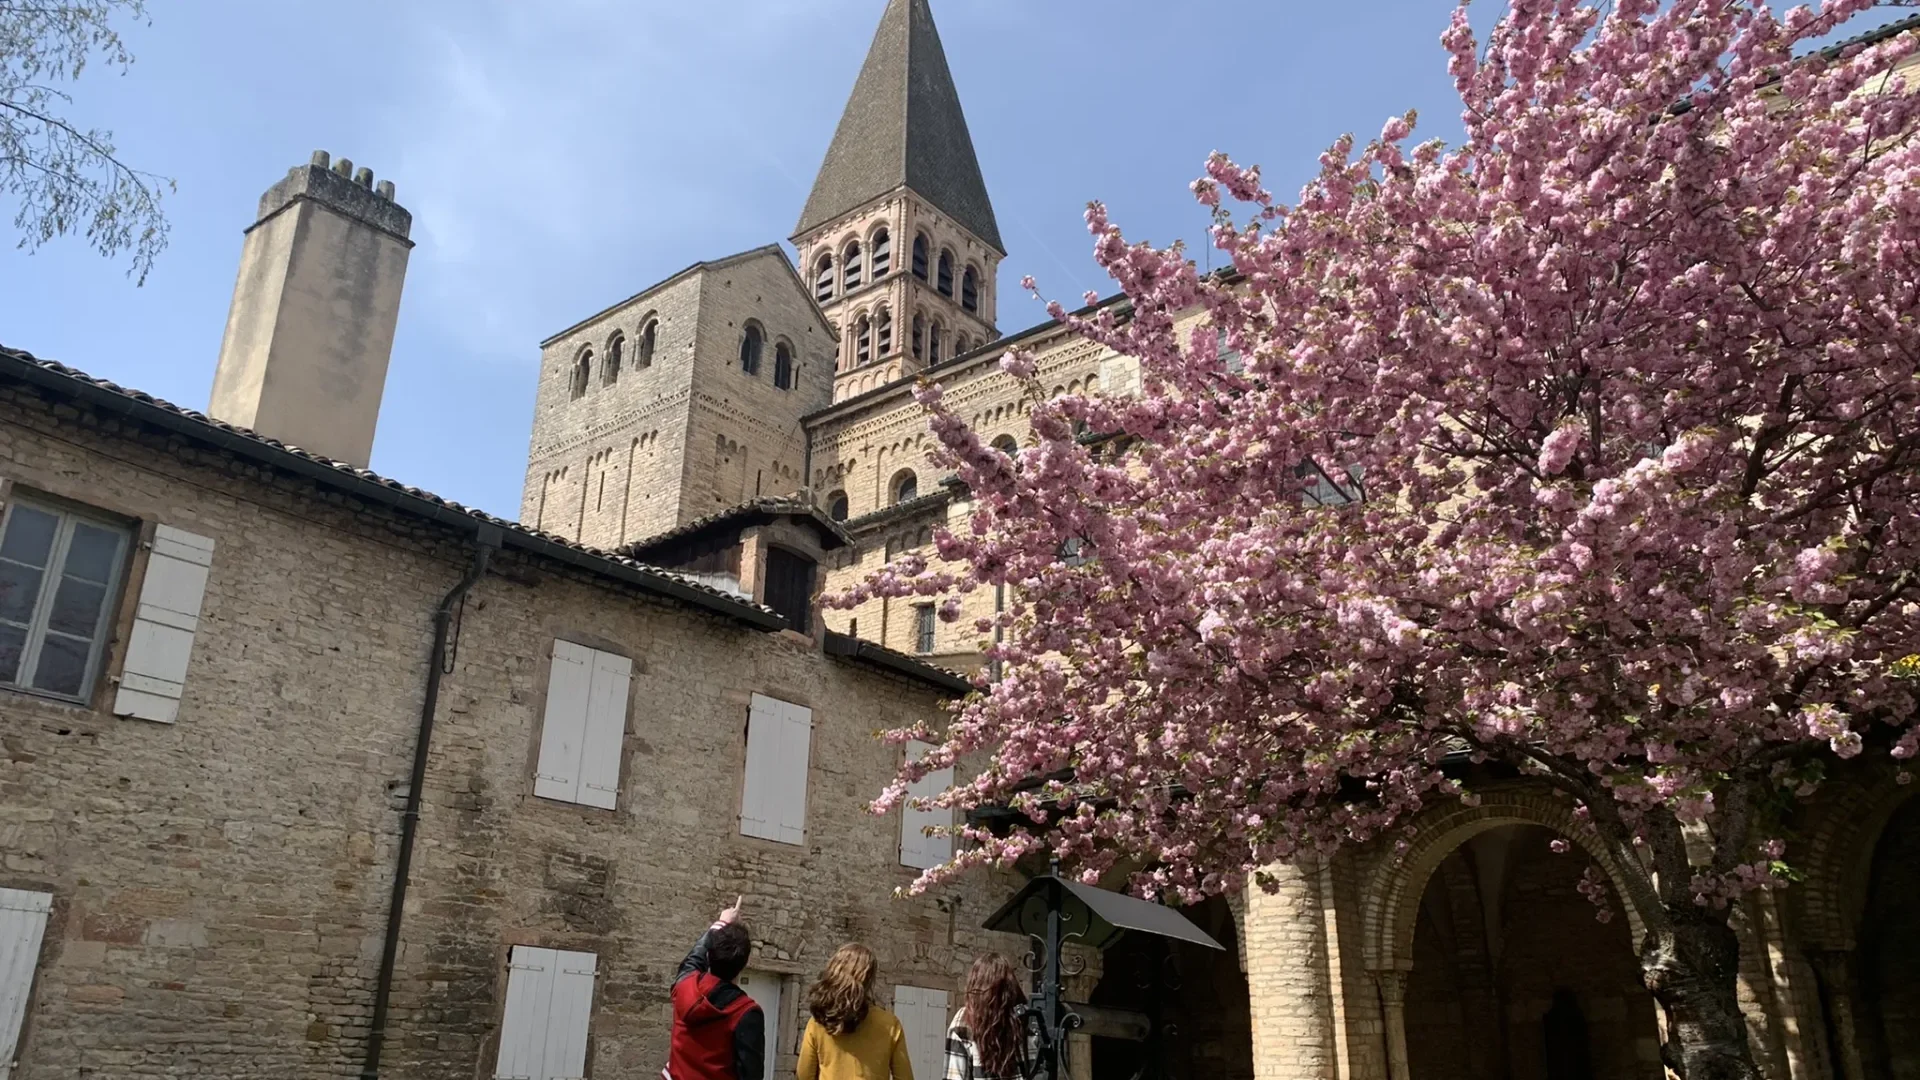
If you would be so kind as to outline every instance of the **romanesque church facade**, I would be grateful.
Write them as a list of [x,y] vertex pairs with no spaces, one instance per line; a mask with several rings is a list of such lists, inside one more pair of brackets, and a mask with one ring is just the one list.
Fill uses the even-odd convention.
[[[823,614],[817,599],[965,515],[967,494],[930,467],[912,380],[932,377],[989,442],[1018,451],[1031,404],[995,361],[1014,342],[1035,351],[1044,390],[1130,393],[1136,367],[1049,324],[1002,334],[995,285],[1006,250],[927,0],[890,0],[790,242],[701,261],[544,341],[520,520],[498,519],[367,471],[412,234],[394,185],[324,153],[269,188],[248,231],[207,413],[183,409],[11,347],[0,358],[0,1077],[652,1079],[665,1059],[667,988],[686,945],[722,904],[744,894],[757,953],[745,981],[771,1022],[766,1077],[793,1076],[807,982],[842,940],[865,940],[881,958],[881,994],[902,1016],[921,1078],[939,1076],[940,1037],[975,953],[1028,947],[980,924],[1020,882],[1020,867],[915,898],[895,891],[953,852],[932,813],[870,817],[864,806],[917,748],[884,744],[873,732],[938,717],[980,659],[964,627],[897,600]],[[1585,871],[1613,869],[1564,801],[1522,778],[1478,775],[1479,805],[1431,808],[1406,841],[1271,868],[1272,884],[1187,910],[1224,951],[1126,935],[1068,981],[1069,1000],[1151,1018],[1146,1042],[1107,1029],[1074,1039],[1074,1080],[1159,1076],[1238,1080],[1661,1080],[1657,1010],[1639,980],[1631,913],[1601,923],[1579,888]],[[1848,765],[1793,822],[1798,885],[1743,902],[1741,996],[1768,1080],[1920,1080],[1920,798],[1888,770]]]

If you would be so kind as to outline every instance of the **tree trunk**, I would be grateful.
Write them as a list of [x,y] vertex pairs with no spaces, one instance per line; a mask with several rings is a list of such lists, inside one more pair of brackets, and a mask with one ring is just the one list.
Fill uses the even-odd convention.
[[1746,1026],[1737,1001],[1739,947],[1736,935],[1726,921],[1705,910],[1678,911],[1669,906],[1670,927],[1647,934],[1641,956],[1643,979],[1667,1016],[1667,1036],[1663,1053],[1668,1067],[1685,1080],[1760,1080],[1761,1075],[1752,1060]]

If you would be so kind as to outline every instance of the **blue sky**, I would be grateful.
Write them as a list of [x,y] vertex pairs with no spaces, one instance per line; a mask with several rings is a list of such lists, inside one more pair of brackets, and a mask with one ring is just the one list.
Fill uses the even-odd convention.
[[[322,147],[395,182],[416,239],[372,465],[379,472],[506,517],[518,516],[540,339],[694,262],[785,238],[793,228],[885,0],[301,0],[151,0],[152,25],[126,29],[138,61],[124,77],[96,67],[76,87],[75,120],[112,128],[127,161],[178,181],[168,207],[174,238],[144,288],[72,237],[30,255],[0,247],[0,341],[199,410],[207,401],[243,237],[261,192]],[[1345,130],[1371,136],[1387,116],[1418,107],[1424,132],[1454,137],[1458,110],[1437,40],[1452,7],[1446,1],[932,0],[1009,253],[1001,271],[1001,331],[1011,333],[1045,317],[1016,285],[1029,272],[1055,297],[1111,291],[1092,261],[1080,214],[1088,198],[1102,198],[1133,237],[1199,241],[1206,223],[1185,187],[1214,148],[1265,165],[1270,182],[1289,195],[1312,172],[1318,152]]]

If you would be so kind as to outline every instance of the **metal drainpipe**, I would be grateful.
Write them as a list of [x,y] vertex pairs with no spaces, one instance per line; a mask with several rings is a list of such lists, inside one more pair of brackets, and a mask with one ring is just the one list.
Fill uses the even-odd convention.
[[360,1074],[362,1080],[377,1080],[387,1023],[389,1001],[399,945],[403,911],[420,811],[432,732],[453,611],[485,573],[492,553],[500,548],[503,535],[500,527],[482,522],[477,532],[472,561],[466,575],[446,594],[433,616],[434,634],[405,810],[403,816],[397,864],[392,887],[382,957],[377,982],[366,1056]]

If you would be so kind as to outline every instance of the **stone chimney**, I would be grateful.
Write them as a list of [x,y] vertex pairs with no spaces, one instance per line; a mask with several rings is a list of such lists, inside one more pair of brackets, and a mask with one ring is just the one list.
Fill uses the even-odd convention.
[[256,222],[246,232],[239,273],[213,385],[209,414],[215,418],[362,469],[369,465],[410,249],[411,214],[395,202],[392,182],[374,183],[371,171],[321,151],[262,195]]

